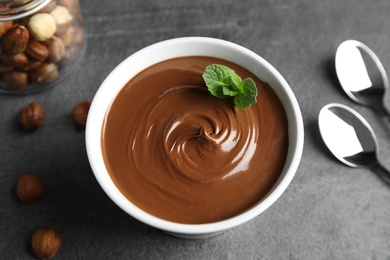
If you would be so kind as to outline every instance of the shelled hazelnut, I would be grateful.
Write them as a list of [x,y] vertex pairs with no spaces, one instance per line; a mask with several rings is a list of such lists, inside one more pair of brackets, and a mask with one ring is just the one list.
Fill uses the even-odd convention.
[[44,186],[42,181],[40,177],[36,175],[30,174],[24,174],[19,177],[16,188],[17,195],[19,199],[23,202],[33,202],[39,199],[43,196],[44,190]]
[[49,227],[43,227],[34,232],[31,243],[33,253],[39,258],[44,259],[50,259],[54,257],[58,251],[62,243],[62,240],[60,235],[56,229]]
[[72,16],[67,8],[63,6],[57,6],[50,14],[54,19],[56,23],[56,30],[55,34],[58,36],[64,34],[70,27],[71,26],[73,17]]
[[[21,91],[30,84],[38,83],[43,85],[52,83],[60,76],[63,69],[74,61],[77,57],[84,40],[84,30],[79,20],[78,0],[51,0],[49,3],[36,13],[28,17],[13,21],[7,22],[0,22],[0,79],[3,84],[0,88],[11,91],[16,90]],[[17,79],[17,85],[14,79]]]
[[36,129],[40,127],[44,124],[44,120],[45,116],[44,111],[41,106],[38,103],[34,102],[29,105],[21,110],[20,115],[20,121],[23,127],[27,130],[32,130]]
[[53,36],[56,31],[56,23],[54,19],[50,14],[46,13],[39,13],[34,15],[29,19],[28,23],[28,27],[31,34],[37,41],[43,41],[47,40]]

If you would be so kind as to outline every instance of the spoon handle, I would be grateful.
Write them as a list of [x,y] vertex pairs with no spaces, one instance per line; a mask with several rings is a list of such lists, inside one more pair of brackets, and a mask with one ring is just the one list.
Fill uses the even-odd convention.
[[378,162],[379,163],[374,164],[371,168],[377,175],[379,178],[387,184],[390,185],[390,171],[383,166],[383,165]]

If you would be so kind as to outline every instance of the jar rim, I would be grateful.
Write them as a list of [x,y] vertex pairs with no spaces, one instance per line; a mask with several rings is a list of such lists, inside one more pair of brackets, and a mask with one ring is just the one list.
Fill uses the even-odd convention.
[[0,0],[0,22],[5,21],[7,21],[19,19],[30,15],[38,11],[49,3],[52,0]]

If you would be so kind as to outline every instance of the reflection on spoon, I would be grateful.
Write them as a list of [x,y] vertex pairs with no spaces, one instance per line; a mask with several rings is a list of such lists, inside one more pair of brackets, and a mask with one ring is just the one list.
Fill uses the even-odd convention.
[[376,172],[381,179],[390,185],[390,172],[379,163],[377,156],[377,141],[373,130],[364,118],[354,110],[346,106],[339,104],[328,104],[321,109],[318,120],[320,132],[325,144],[333,154],[338,159],[345,164],[351,167],[366,167]]
[[384,104],[384,99],[388,86],[388,78],[383,66],[378,58],[372,50],[362,43],[354,40],[347,40],[340,45],[336,51],[335,64],[337,76],[342,87],[349,97],[356,102],[373,108],[383,113],[390,119],[390,113]]

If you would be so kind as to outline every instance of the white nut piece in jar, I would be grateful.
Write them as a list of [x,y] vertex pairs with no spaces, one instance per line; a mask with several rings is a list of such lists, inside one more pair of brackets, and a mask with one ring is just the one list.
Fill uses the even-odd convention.
[[34,15],[29,19],[28,26],[29,29],[31,34],[36,40],[40,41],[44,41],[52,37],[56,31],[56,22],[52,15],[45,13],[39,13]]
[[67,8],[63,6],[58,6],[49,14],[51,14],[56,22],[57,29],[55,34],[58,36],[63,34],[70,28],[73,18],[73,16],[72,16]]

